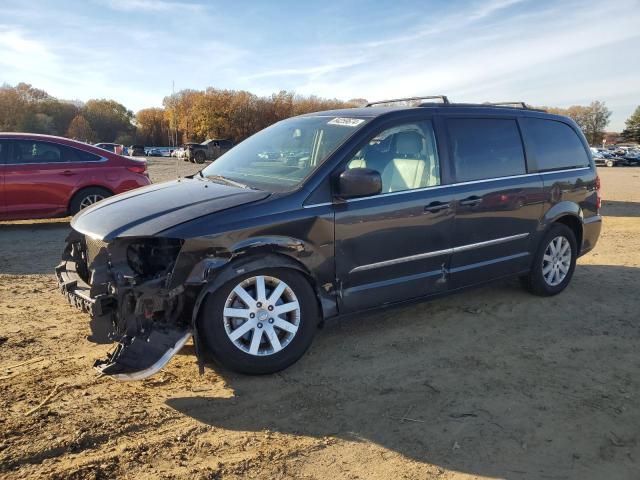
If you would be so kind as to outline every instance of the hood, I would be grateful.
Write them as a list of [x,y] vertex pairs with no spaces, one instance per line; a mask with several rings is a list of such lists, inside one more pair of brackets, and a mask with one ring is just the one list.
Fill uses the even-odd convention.
[[196,177],[183,179],[142,187],[123,194],[110,197],[78,213],[70,223],[73,228],[83,234],[106,241],[110,241],[118,237],[151,236],[169,228],[193,219],[247,203],[260,200],[269,196],[268,192],[246,189],[224,185]]

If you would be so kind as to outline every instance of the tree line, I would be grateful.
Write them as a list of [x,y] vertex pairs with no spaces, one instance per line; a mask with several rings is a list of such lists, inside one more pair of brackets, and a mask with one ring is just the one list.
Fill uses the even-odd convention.
[[48,134],[64,136],[90,142],[101,141],[114,141],[125,144],[131,143],[135,138],[137,130],[133,122],[134,117],[133,112],[114,100],[100,99],[89,100],[85,103],[77,101],[60,100],[39,89],[25,83],[20,83],[14,87],[6,85],[0,87],[0,131],[12,131]]
[[[94,99],[83,102],[58,99],[26,83],[20,83],[14,86],[4,85],[0,88],[0,131],[20,131],[58,135],[89,142],[113,142],[128,145],[135,143],[158,146],[180,144],[193,141],[199,142],[209,138],[230,139],[237,142],[278,121],[296,115],[330,109],[356,107],[367,103],[364,99],[341,100],[299,95],[284,90],[269,96],[259,96],[246,91],[224,90],[213,88],[202,90],[183,90],[164,98],[162,108],[146,108],[134,113],[118,102],[107,99]],[[604,102],[596,101],[587,106],[572,106],[568,108],[541,107],[546,110],[573,118],[583,131],[590,144],[595,145],[602,143],[611,114]],[[627,121],[621,140],[640,142],[640,106]]]
[[58,99],[24,82],[15,86],[3,85],[0,89],[0,131],[41,133],[63,136],[87,142],[113,142],[128,145],[135,143],[158,146],[178,144],[193,141],[199,142],[211,138],[230,139],[237,142],[278,121],[291,116],[323,110],[353,107],[365,101],[361,99],[347,102],[336,99],[326,99],[314,96],[303,96],[283,91],[264,98],[245,91],[224,90],[209,88],[203,91],[193,90],[183,90],[163,99],[164,108],[145,108],[135,114],[123,105],[113,100],[94,99],[83,102]]

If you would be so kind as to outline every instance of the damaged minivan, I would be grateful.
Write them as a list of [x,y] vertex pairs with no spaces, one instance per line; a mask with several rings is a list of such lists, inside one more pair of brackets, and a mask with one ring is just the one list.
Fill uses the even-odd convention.
[[283,120],[241,142],[197,174],[127,192],[94,204],[74,217],[61,264],[56,269],[60,287],[71,303],[110,324],[115,350],[95,364],[100,373],[124,380],[145,378],[162,368],[192,336],[201,371],[208,355],[239,373],[264,374],[287,368],[304,354],[323,319],[434,297],[505,277],[520,277],[524,286],[537,295],[555,295],[568,286],[578,257],[594,247],[601,229],[599,180],[586,141],[573,120],[531,109],[525,105],[453,104],[444,97],[425,97],[412,106],[376,106],[314,113]]

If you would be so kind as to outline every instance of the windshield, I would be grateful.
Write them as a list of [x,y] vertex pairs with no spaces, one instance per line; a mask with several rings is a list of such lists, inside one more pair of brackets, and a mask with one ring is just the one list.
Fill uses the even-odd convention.
[[296,188],[316,169],[324,162],[332,151],[366,123],[367,119],[363,118],[316,116],[291,118],[275,124],[255,134],[225,153],[202,171],[203,176],[221,176],[254,188],[279,192],[292,190]]

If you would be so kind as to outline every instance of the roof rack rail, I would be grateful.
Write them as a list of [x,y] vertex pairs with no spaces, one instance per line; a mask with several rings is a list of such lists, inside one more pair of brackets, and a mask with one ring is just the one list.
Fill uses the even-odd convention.
[[437,95],[433,96],[409,97],[405,98],[392,99],[381,101],[370,102],[365,105],[365,107],[370,107],[376,105],[391,103],[407,102],[411,101],[430,100],[440,100],[444,104],[450,104],[449,100],[448,100],[447,96],[441,95]]
[[520,101],[509,101],[507,102],[485,102],[484,105],[497,106],[502,106],[514,108],[531,109],[533,108],[529,106],[524,102]]

